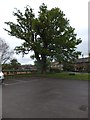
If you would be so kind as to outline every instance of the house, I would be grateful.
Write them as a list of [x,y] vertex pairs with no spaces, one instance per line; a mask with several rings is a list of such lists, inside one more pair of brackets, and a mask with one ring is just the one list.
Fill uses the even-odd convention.
[[90,71],[90,62],[89,57],[85,57],[87,58],[80,58],[75,61],[74,64],[75,71],[81,71],[86,72]]
[[63,70],[63,64],[61,64],[58,62],[52,62],[51,65],[51,69],[57,69],[61,71]]
[[90,72],[90,59],[89,61],[90,58],[88,57],[84,57],[86,58],[80,58],[76,60],[72,63],[59,64],[59,62],[52,62],[51,64],[51,68],[54,69],[58,69],[62,71],[64,70],[65,71],[70,71],[83,72]]

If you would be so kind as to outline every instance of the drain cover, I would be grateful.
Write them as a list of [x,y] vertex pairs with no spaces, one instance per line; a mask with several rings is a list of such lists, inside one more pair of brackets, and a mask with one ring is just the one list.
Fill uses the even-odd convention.
[[89,108],[85,105],[82,105],[82,107],[81,105],[79,109],[83,111],[87,111],[88,109]]

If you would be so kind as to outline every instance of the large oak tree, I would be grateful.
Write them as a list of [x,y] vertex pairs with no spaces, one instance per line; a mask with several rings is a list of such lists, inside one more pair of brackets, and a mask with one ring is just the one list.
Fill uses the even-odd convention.
[[14,36],[22,40],[24,40],[23,44],[20,45],[22,46],[17,46],[15,49],[17,53],[20,53],[27,54],[31,51],[35,52],[34,53],[33,57],[37,59],[36,60],[40,67],[42,72],[46,72],[47,68],[47,60],[54,60],[64,63],[62,62],[67,62],[72,61],[77,58],[80,53],[79,51],[76,51],[77,45],[79,45],[81,43],[81,39],[80,38],[78,39],[76,38],[75,29],[70,26],[69,21],[65,16],[65,14],[58,8],[53,8],[50,10],[48,10],[46,5],[43,3],[39,8],[38,17],[35,17],[34,12],[33,14],[33,9],[26,5],[25,12],[23,13],[19,10],[16,9],[16,12],[13,13],[14,16],[16,16],[17,23],[9,22],[5,22],[10,28],[9,30],[5,29],[9,34],[9,35]]

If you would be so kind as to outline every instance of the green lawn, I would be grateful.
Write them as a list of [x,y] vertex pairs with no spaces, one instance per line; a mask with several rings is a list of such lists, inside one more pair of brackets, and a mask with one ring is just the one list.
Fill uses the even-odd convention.
[[14,78],[21,77],[41,77],[54,78],[66,79],[70,79],[73,80],[71,79],[78,80],[89,80],[90,78],[90,72],[89,74],[87,73],[74,73],[76,74],[72,73],[66,72],[63,72],[59,73],[54,73],[42,74],[38,73],[40,74],[36,73],[27,74],[19,75],[8,76],[5,78],[11,78],[16,77]]
[[53,74],[48,74],[48,77],[58,78],[67,79],[82,80],[88,80],[88,79],[90,75],[90,74],[84,73],[74,73],[76,74],[72,73],[57,73]]

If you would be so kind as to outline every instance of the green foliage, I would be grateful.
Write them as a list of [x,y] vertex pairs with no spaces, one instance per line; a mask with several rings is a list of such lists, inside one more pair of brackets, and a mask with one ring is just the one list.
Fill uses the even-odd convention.
[[2,65],[2,70],[10,70],[11,68],[10,64],[8,63]]
[[17,60],[18,59],[12,59],[10,62],[11,67],[13,70],[17,70],[21,65]]
[[70,26],[69,21],[66,17],[65,19],[65,14],[58,8],[53,8],[50,10],[48,10],[46,5],[43,3],[39,8],[38,16],[36,19],[33,11],[33,9],[28,6],[26,6],[24,14],[18,10],[15,13],[14,11],[14,16],[18,17],[17,18],[17,23],[9,22],[5,22],[10,28],[10,30],[4,29],[10,34],[8,35],[14,36],[24,41],[22,45],[15,48],[17,54],[18,53],[27,54],[31,51],[34,51],[34,55],[33,56],[37,61],[40,66],[41,66],[41,70],[42,72],[46,72],[47,66],[47,60],[49,59],[50,61],[54,60],[64,63],[62,62],[72,61],[77,58],[80,53],[81,52],[76,51],[76,46],[80,44],[81,43],[81,39],[78,39],[76,38],[75,29]]
[[4,70],[18,70],[19,69],[21,65],[17,60],[18,59],[13,59],[9,62],[11,63],[5,64],[4,63],[2,67],[3,69]]
[[66,71],[75,71],[74,64],[68,63],[64,63],[63,70]]

